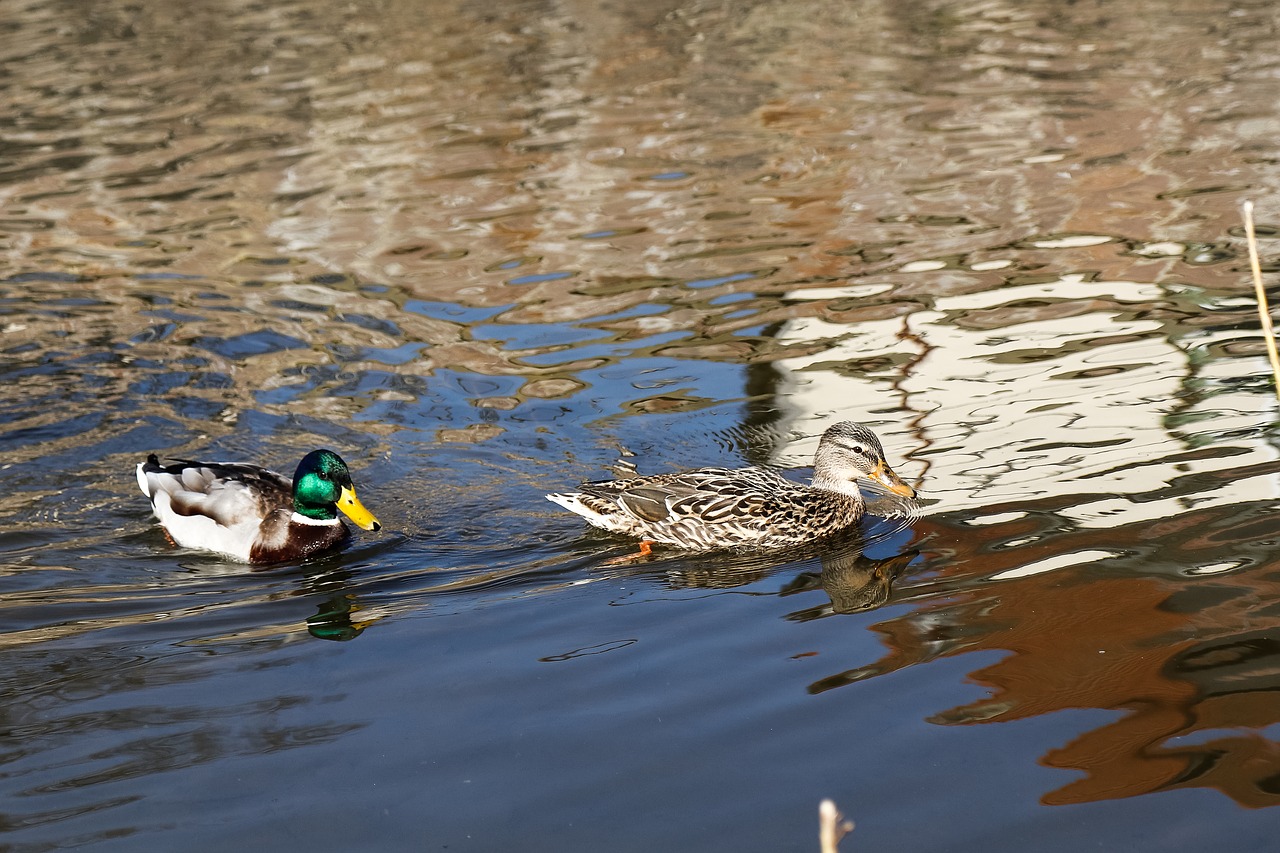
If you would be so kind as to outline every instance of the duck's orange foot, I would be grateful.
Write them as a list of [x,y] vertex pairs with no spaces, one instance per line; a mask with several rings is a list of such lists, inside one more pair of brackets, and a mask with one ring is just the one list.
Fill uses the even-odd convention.
[[649,540],[642,540],[639,544],[639,548],[638,552],[612,558],[604,562],[604,565],[611,566],[624,565],[642,560],[653,555],[652,549],[653,541]]

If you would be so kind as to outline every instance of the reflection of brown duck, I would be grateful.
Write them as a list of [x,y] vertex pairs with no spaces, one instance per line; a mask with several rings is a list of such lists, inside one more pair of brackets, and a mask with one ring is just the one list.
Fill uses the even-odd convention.
[[819,588],[826,592],[831,600],[829,604],[820,605],[790,614],[787,618],[793,621],[807,621],[836,613],[847,614],[863,612],[879,608],[890,600],[893,583],[919,553],[914,550],[885,559],[877,560],[863,556],[859,549],[841,549],[822,554],[822,570],[820,574],[801,573],[780,592],[783,596]]

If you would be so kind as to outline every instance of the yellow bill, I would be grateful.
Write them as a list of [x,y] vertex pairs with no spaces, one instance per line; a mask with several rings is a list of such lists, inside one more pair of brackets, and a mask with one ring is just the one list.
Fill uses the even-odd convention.
[[375,531],[380,529],[380,523],[372,513],[366,509],[357,497],[353,488],[342,487],[337,506],[350,520],[362,529]]

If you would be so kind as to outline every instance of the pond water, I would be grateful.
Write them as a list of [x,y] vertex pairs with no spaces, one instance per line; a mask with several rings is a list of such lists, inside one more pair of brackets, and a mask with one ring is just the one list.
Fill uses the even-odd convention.
[[[8,0],[0,31],[0,623],[0,850],[817,850],[817,803],[830,796],[857,824],[846,851],[1270,849],[1280,821],[1280,450],[1276,407],[1247,271],[1239,204],[1255,199],[1266,272],[1280,269],[1280,19],[1268,0],[879,2],[411,3],[401,0],[151,3]],[[595,531],[542,498],[585,479],[715,464],[773,464],[804,477],[821,430],[845,418],[875,427],[896,470],[922,490],[916,518],[868,517],[859,536],[777,555],[681,554],[624,562],[634,543]],[[260,462],[285,472],[320,445],[340,451],[383,529],[322,560],[257,570],[169,546],[137,489],[132,468],[147,454]]]

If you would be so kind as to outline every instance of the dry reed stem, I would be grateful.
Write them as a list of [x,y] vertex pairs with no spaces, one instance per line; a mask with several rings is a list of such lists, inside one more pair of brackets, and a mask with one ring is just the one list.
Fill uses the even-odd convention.
[[1242,205],[1251,269],[1261,325],[1273,374],[1275,391],[1280,402],[1280,356],[1277,351],[1267,298],[1263,284],[1253,217],[1253,202],[1245,201]]
[[825,798],[819,805],[820,827],[820,836],[821,853],[838,853],[838,842],[853,829],[853,823],[845,820],[833,801]]

